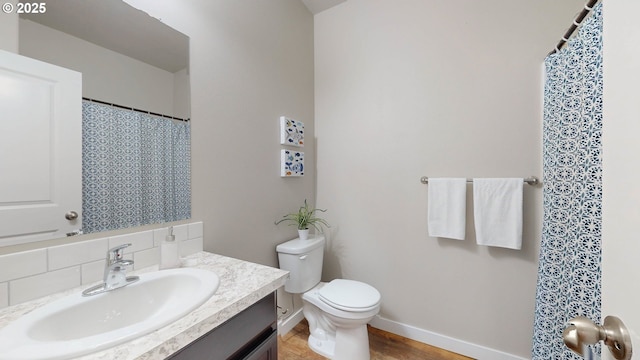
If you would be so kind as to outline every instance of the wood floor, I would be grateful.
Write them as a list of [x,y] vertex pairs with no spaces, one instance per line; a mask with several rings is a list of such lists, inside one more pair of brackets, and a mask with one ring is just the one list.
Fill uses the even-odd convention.
[[[368,326],[371,357],[371,360],[469,360],[470,358],[415,341]],[[307,345],[307,339],[309,334],[307,321],[303,321],[285,335],[278,337],[278,360],[325,360],[326,358],[313,352]]]

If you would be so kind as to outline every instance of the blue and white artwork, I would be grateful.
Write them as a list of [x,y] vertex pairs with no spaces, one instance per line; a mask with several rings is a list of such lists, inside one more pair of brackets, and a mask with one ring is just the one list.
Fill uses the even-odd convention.
[[304,147],[304,123],[281,115],[280,120],[280,125],[281,131],[280,142],[282,145],[286,145],[300,147]]
[[297,151],[293,150],[281,149],[281,177],[298,177],[304,175],[304,152]]

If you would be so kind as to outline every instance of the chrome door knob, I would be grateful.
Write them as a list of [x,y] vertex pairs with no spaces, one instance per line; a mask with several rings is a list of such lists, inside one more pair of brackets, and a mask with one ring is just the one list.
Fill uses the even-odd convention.
[[585,356],[583,353],[587,345],[592,345],[600,341],[604,341],[615,359],[622,360],[627,360],[631,359],[632,351],[632,345],[629,331],[621,320],[614,316],[609,316],[605,317],[603,325],[598,325],[594,323],[589,319],[583,316],[579,316],[569,320],[568,325],[563,332],[563,339],[566,346],[578,355]]
[[74,220],[78,218],[78,213],[75,211],[70,211],[66,213],[65,216],[66,219],[72,221],[70,220]]

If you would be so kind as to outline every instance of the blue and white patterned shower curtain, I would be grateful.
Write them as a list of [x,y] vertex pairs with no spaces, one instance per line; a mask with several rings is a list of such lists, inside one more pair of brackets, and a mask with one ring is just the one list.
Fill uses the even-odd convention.
[[134,226],[187,219],[191,217],[190,162],[190,125],[186,122],[180,123],[161,117],[84,100],[83,105],[83,155],[82,159],[83,191],[83,233],[90,233]]
[[532,354],[533,360],[566,359],[581,359],[563,345],[562,332],[568,320],[579,315],[585,316],[600,324],[601,313],[601,272],[602,148],[601,144],[603,79],[602,74],[602,4],[599,4],[579,29],[579,33],[558,53],[551,55],[545,60],[546,78],[544,94],[543,149],[543,173],[544,178],[543,205],[544,209],[542,239],[540,252]]

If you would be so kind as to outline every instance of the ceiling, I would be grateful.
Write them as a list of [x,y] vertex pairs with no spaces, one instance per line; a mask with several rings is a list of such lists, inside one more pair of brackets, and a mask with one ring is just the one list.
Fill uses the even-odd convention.
[[313,15],[335,6],[348,0],[301,0]]
[[[33,21],[146,63],[173,73],[188,67],[189,41],[187,36],[178,32],[142,11],[134,8],[121,0],[47,0],[47,12],[42,14],[22,14],[21,18]],[[309,10],[314,15],[342,3],[348,0],[301,0]]]
[[130,57],[173,73],[188,67],[189,61],[189,38],[145,13],[132,7],[121,0],[46,0],[47,13],[37,14],[22,14],[20,18],[25,18]]

